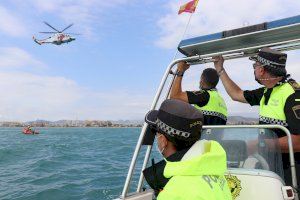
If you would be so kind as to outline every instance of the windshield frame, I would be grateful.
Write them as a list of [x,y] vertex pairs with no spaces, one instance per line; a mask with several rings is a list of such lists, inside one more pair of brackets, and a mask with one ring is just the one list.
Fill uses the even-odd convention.
[[249,128],[268,129],[279,129],[283,131],[286,134],[288,141],[289,154],[289,158],[291,166],[291,170],[292,180],[293,187],[297,188],[298,185],[297,184],[296,171],[295,166],[294,153],[291,135],[290,131],[285,127],[280,125],[218,125],[216,126],[203,126],[203,129],[207,129],[205,130],[209,131],[209,129],[225,129],[244,128]]

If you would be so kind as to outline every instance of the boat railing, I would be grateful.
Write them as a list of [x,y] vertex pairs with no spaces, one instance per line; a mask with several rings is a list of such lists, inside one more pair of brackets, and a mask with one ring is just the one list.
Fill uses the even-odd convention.
[[[159,100],[161,97],[162,92],[166,84],[169,75],[173,75],[173,78],[167,89],[168,90],[167,95],[163,99],[167,99],[173,83],[175,77],[172,72],[172,68],[178,63],[182,61],[188,62],[194,64],[199,64],[194,61],[200,60],[201,56],[197,55],[197,56],[186,57],[178,59],[175,60],[170,63],[165,72],[160,84],[150,108],[150,110],[155,109]],[[133,155],[125,182],[121,196],[121,198],[125,198],[128,191],[128,190],[133,173],[136,164],[137,158],[141,148],[144,136],[148,127],[149,126],[145,123],[144,123]],[[142,170],[145,169],[148,162],[152,147],[151,145],[148,145],[146,152],[144,161],[142,166]],[[142,188],[143,180],[144,178],[142,172],[141,174],[138,183],[137,189],[136,192],[141,192]],[[289,143],[291,143],[292,144],[290,140],[290,134],[288,131],[289,139]],[[294,165],[290,166],[293,167],[294,174],[295,170],[295,166]],[[296,184],[295,180],[293,180],[293,184],[297,185]],[[294,164],[294,160],[293,158],[293,162]]]

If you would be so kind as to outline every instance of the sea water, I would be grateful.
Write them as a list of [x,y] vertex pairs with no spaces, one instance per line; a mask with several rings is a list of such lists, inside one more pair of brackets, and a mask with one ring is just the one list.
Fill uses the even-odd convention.
[[[121,194],[130,163],[140,132],[140,128],[40,128],[40,135],[25,135],[21,133],[21,128],[0,128],[0,199],[32,200],[37,199],[41,200],[78,199],[112,199],[116,198]],[[136,185],[140,175],[136,172],[131,185]],[[140,170],[143,157],[137,165]]]

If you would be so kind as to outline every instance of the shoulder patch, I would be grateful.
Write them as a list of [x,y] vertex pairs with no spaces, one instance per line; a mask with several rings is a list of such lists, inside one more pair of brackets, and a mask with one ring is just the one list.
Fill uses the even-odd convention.
[[198,90],[200,91],[193,91],[193,94],[198,95],[202,94],[206,91],[202,90]]
[[242,189],[241,185],[241,181],[236,177],[238,176],[229,175],[225,175],[232,197],[233,200],[237,198],[239,196]]
[[300,91],[300,84],[299,84],[295,81],[289,81],[289,83],[293,88],[295,91]]
[[296,118],[299,119],[300,119],[300,105],[295,105],[297,106],[293,106],[292,109]]

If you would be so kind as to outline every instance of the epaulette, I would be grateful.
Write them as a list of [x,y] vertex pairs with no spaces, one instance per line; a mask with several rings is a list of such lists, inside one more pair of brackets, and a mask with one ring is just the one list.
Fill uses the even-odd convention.
[[298,92],[299,90],[300,92],[300,84],[298,83],[294,80],[289,80],[288,82],[292,87],[294,90]]
[[288,81],[290,85],[291,85],[295,92],[294,95],[294,100],[291,104],[291,107],[293,111],[296,118],[300,120],[300,107],[299,103],[300,99],[300,85],[294,80],[290,80]]

